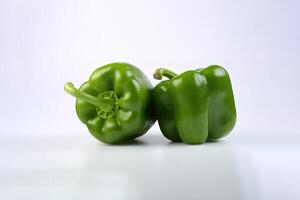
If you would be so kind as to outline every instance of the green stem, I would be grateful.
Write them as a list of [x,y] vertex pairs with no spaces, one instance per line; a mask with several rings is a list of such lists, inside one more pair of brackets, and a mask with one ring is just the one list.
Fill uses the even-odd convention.
[[164,77],[166,77],[170,79],[174,78],[174,77],[178,75],[174,72],[170,70],[163,68],[159,68],[155,70],[153,76],[155,79],[160,80]]
[[101,102],[95,97],[84,92],[80,91],[76,88],[74,86],[71,82],[67,82],[64,87],[64,90],[71,95],[77,98],[85,101],[89,103],[98,107],[101,107]]

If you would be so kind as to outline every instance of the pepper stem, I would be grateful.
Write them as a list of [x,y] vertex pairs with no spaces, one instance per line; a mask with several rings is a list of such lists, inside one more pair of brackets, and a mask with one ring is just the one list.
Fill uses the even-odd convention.
[[174,77],[178,75],[174,72],[170,70],[163,68],[159,68],[155,70],[153,74],[153,77],[158,80],[160,80],[164,77],[166,77],[170,79],[174,78]]
[[67,82],[64,87],[64,90],[71,95],[77,98],[93,105],[96,106],[96,110],[98,115],[105,119],[112,117],[116,114],[119,108],[118,99],[118,98],[114,91],[105,91],[99,94],[98,97],[95,97],[82,91],[81,91],[74,87],[74,86],[71,82]]
[[64,90],[69,94],[77,98],[85,101],[89,103],[98,107],[101,107],[101,102],[95,97],[84,92],[80,91],[76,88],[74,87],[73,83],[69,82],[67,82],[64,87]]

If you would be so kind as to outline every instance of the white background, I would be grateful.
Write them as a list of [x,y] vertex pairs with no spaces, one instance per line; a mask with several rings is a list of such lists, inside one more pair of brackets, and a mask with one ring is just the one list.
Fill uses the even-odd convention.
[[[189,182],[186,187],[190,189],[186,197],[191,199],[199,197],[221,197],[231,199],[252,198],[254,194],[260,194],[254,198],[271,199],[281,198],[300,199],[300,193],[295,189],[300,187],[300,160],[299,105],[300,41],[299,14],[300,4],[296,1],[160,1],[156,0],[146,1],[131,0],[127,1],[57,1],[15,1],[1,0],[0,5],[0,121],[1,125],[0,170],[0,190],[4,188],[4,199],[16,198],[45,199],[45,195],[50,199],[59,198],[55,191],[63,192],[69,198],[91,195],[91,199],[106,192],[104,199],[119,199],[119,196],[111,196],[111,190],[117,194],[129,194],[128,199],[139,199],[146,196],[150,199],[160,194],[165,198],[181,198],[180,188],[184,185],[175,185],[181,180]],[[94,69],[108,63],[117,61],[129,62],[140,68],[149,78],[154,86],[157,82],[152,77],[152,73],[156,67],[167,67],[179,73],[187,70],[215,64],[223,65],[230,73],[234,91],[238,116],[237,124],[232,134],[219,143],[207,144],[195,147],[180,145],[167,148],[168,141],[161,136],[157,124],[140,140],[150,145],[136,145],[113,147],[100,144],[91,137],[76,116],[74,107],[75,99],[64,92],[63,88],[65,81],[72,81],[77,86],[86,81]],[[95,152],[105,152],[107,157],[97,159],[89,165],[95,167],[96,175],[86,174],[81,166],[83,161],[92,158]],[[69,167],[85,178],[80,186],[69,186],[78,183],[68,176]],[[103,191],[88,185],[88,178],[99,177],[94,183],[108,186]],[[219,178],[211,178],[216,162],[223,170]],[[170,171],[166,169],[179,163],[188,163],[199,167],[191,168],[185,165]],[[131,156],[137,156],[139,164],[127,169],[124,163],[136,161]],[[128,190],[124,189],[127,179],[138,184]],[[236,160],[230,165],[223,164],[222,160],[227,158]],[[208,173],[199,174],[195,173],[201,166]],[[104,171],[116,165],[124,166],[111,171]],[[112,187],[105,185],[106,179],[112,181]],[[72,187],[55,189],[58,184]],[[143,154],[136,155],[135,148],[139,148]],[[161,166],[157,168],[146,167],[151,164]],[[197,183],[200,189],[188,187]],[[228,184],[241,188],[229,187],[222,190]],[[181,153],[185,155],[176,159],[176,155]],[[172,179],[176,174],[181,174],[176,180]],[[154,192],[149,192],[144,188],[152,188]],[[215,160],[208,155],[218,155]],[[103,167],[97,173],[98,164]],[[237,171],[241,171],[239,175],[231,175]],[[202,166],[201,162],[213,164]],[[84,160],[79,162],[77,154]],[[174,165],[167,161],[169,156]],[[170,193],[162,188],[169,187]],[[144,174],[154,174],[151,178]],[[33,179],[35,184],[27,184]],[[147,154],[150,160],[143,159]],[[186,169],[187,176],[182,175]],[[45,171],[49,176],[43,177]],[[218,150],[224,153],[219,156]],[[223,183],[221,186],[212,183]],[[216,181],[205,185],[211,180]],[[43,189],[37,190],[37,185]],[[85,190],[79,190],[84,186]],[[54,171],[49,164],[53,165]]]

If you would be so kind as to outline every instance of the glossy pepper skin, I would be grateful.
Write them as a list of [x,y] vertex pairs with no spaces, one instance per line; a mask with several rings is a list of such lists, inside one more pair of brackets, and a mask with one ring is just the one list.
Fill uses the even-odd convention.
[[224,137],[229,134],[234,127],[236,122],[236,110],[234,98],[233,91],[229,74],[223,67],[217,65],[213,65],[206,68],[195,70],[199,73],[204,75],[206,79],[208,84],[209,104],[208,110],[209,110],[208,116],[209,126],[208,134],[209,139],[218,139]]
[[214,65],[202,69],[187,71],[180,75],[178,75],[171,71],[163,68],[156,69],[153,77],[159,80],[164,76],[170,79],[161,82],[155,86],[153,93],[153,103],[160,128],[164,136],[170,140],[176,142],[183,142],[189,144],[199,144],[203,143],[208,139],[218,139],[227,135],[234,127],[236,120],[236,112],[233,93],[229,75],[223,67]]
[[77,98],[76,101],[76,113],[81,122],[85,124],[90,132],[94,137],[102,142],[112,144],[136,138],[144,134],[152,126],[155,121],[152,113],[150,104],[151,98],[152,85],[145,75],[136,67],[127,63],[111,63],[97,69],[93,72],[88,81],[82,84],[78,91],[71,82],[65,84],[65,89],[68,93]]

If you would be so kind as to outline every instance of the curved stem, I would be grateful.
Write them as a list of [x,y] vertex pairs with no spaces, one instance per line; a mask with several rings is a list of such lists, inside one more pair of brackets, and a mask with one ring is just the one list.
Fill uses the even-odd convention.
[[174,77],[178,75],[174,72],[170,70],[163,68],[159,68],[155,70],[153,76],[155,79],[160,80],[164,77],[166,77],[170,79],[174,78]]
[[74,86],[71,82],[67,82],[64,87],[64,90],[71,95],[77,98],[85,101],[91,104],[96,106],[101,107],[101,102],[95,97],[84,92],[80,91],[76,88]]

